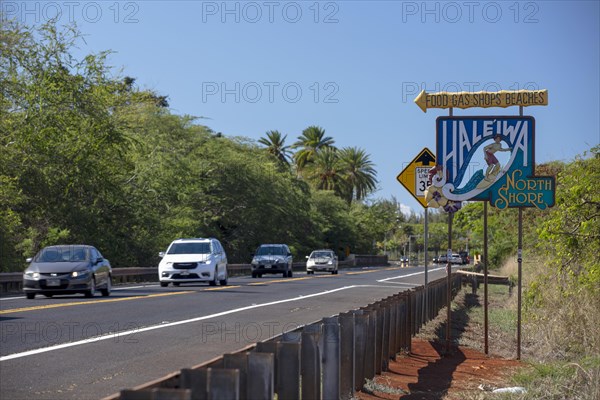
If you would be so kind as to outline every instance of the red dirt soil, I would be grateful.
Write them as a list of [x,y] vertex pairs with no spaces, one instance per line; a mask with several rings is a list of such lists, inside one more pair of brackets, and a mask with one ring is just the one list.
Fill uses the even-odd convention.
[[362,400],[379,399],[427,400],[439,399],[456,400],[464,398],[464,394],[471,391],[482,393],[478,386],[482,384],[497,387],[507,386],[505,380],[509,372],[514,372],[515,368],[524,366],[518,361],[489,357],[482,353],[473,349],[462,347],[452,347],[450,355],[444,356],[445,348],[443,344],[413,338],[411,354],[406,355],[398,354],[396,361],[390,360],[389,369],[375,378],[376,384],[390,388],[396,389],[397,394],[384,393],[374,390],[372,394],[361,392],[356,393],[355,397]]

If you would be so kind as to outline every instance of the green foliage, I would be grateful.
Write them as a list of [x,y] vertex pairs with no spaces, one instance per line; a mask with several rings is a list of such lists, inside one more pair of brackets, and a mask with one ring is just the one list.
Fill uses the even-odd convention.
[[551,211],[548,219],[540,226],[538,231],[540,239],[539,245],[541,249],[554,255],[550,267],[558,272],[564,284],[565,295],[582,287],[600,295],[600,192],[597,187],[600,180],[600,145],[591,149],[590,157],[577,157],[573,162],[566,165],[563,170],[558,173],[558,180],[555,206]]
[[[286,136],[272,130],[259,142],[267,151],[248,139],[226,137],[198,124],[195,117],[174,115],[169,112],[167,96],[136,88],[135,78],[114,76],[106,61],[109,52],[88,55],[78,60],[73,55],[73,50],[82,40],[75,27],[59,29],[50,22],[38,29],[21,27],[18,23],[8,21],[1,27],[0,93],[0,264],[3,271],[21,270],[24,257],[31,256],[44,245],[60,243],[85,243],[96,245],[115,267],[157,265],[157,253],[177,237],[214,236],[223,241],[231,262],[247,262],[258,244],[266,242],[286,242],[300,258],[315,247],[332,247],[342,255],[346,249],[370,251],[368,244],[377,237],[361,234],[351,208],[352,200],[362,199],[374,190],[376,172],[364,150],[355,149],[354,175],[350,178],[349,158],[330,157],[339,175],[335,180],[318,178],[321,166],[317,162],[335,142],[320,127],[312,126],[304,130],[297,143],[296,165],[289,165],[290,147],[285,145]],[[368,220],[371,212],[378,213],[377,207],[362,205],[361,216]],[[296,171],[310,167],[316,179],[296,176]]]

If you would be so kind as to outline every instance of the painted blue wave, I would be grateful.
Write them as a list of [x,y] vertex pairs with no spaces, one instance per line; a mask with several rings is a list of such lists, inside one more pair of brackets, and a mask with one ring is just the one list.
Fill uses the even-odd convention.
[[472,190],[476,189],[477,185],[484,179],[484,175],[483,170],[479,170],[475,172],[471,178],[464,187],[456,189],[451,193],[458,194],[462,194],[470,192]]

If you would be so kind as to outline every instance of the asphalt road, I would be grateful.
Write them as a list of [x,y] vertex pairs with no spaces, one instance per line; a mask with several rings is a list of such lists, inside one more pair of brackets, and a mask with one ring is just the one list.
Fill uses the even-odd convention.
[[[198,365],[210,359],[329,316],[355,309],[394,294],[424,284],[424,267],[384,267],[340,270],[339,275],[295,273],[294,277],[284,279],[277,275],[254,279],[249,276],[230,278],[228,286],[211,287],[204,284],[192,284],[163,288],[156,284],[116,287],[110,297],[56,296],[50,299],[41,295],[30,301],[21,296],[0,298],[0,399],[98,399],[164,376],[169,373]],[[429,281],[445,277],[445,267],[429,266]]]

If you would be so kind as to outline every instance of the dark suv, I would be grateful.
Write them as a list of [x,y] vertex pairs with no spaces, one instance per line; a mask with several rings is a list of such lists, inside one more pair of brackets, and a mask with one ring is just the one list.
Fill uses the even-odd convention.
[[251,264],[253,278],[260,277],[266,273],[282,273],[284,277],[292,277],[292,262],[293,264],[292,255],[288,246],[284,244],[262,244],[257,249],[253,257]]

